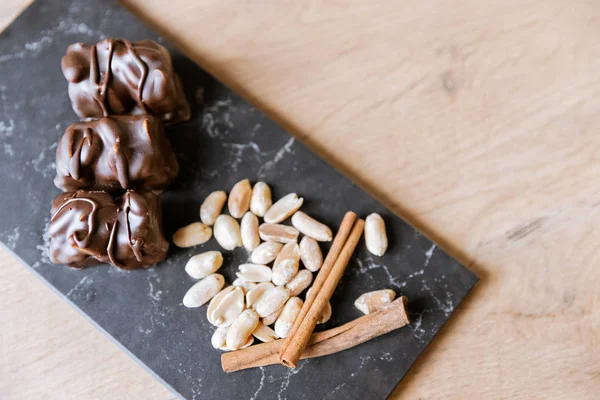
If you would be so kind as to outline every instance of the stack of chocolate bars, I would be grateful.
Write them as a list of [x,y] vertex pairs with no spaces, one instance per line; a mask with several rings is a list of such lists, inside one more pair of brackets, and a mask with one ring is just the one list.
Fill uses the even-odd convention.
[[74,110],[83,121],[68,126],[57,147],[55,185],[64,192],[53,201],[49,228],[51,257],[53,262],[79,268],[100,263],[109,263],[123,269],[146,268],[164,259],[169,246],[163,235],[161,209],[158,196],[177,176],[179,169],[176,157],[165,135],[163,124],[180,122],[190,119],[190,107],[185,97],[179,77],[174,73],[171,57],[167,49],[157,43],[148,40],[136,42],[109,38],[94,45],[76,44],[70,46],[62,60],[62,71],[68,82],[68,92]]

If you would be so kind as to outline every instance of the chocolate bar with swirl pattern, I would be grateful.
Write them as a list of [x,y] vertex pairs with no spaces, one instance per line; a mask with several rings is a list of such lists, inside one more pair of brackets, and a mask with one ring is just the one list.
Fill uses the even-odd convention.
[[55,263],[77,268],[103,263],[108,263],[123,269],[147,268],[165,259],[169,245],[162,233],[162,221],[161,210],[158,196],[150,192],[127,191],[121,198],[114,199],[108,192],[79,190],[61,194],[53,201],[51,211],[52,215],[49,226],[51,260]]
[[190,119],[190,106],[186,99],[180,79],[174,71],[170,54],[165,47],[151,40],[133,42],[123,39],[109,38],[92,45],[78,43],[70,45],[61,63],[63,74],[69,83],[68,91],[74,111],[83,119],[105,117],[111,115],[126,115],[151,114],[168,124]]

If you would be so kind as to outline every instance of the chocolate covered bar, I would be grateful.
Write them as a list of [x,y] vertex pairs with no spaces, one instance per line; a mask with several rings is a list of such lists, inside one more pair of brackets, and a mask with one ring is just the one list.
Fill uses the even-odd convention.
[[82,118],[98,118],[111,115],[138,114],[151,114],[168,123],[184,121],[190,119],[190,108],[183,91],[180,79],[174,72],[171,57],[167,49],[154,41],[148,40],[133,42],[123,39],[108,38],[93,45],[78,43],[69,46],[61,64],[63,73],[69,83],[68,91],[74,111]]
[[49,226],[51,259],[54,263],[67,265],[71,267],[80,268],[101,263],[108,263],[123,269],[146,268],[165,259],[168,248],[168,244],[161,232],[162,220],[159,200],[156,194],[128,191],[117,201],[107,192],[80,190],[59,195],[53,202],[51,210],[52,215]]
[[53,201],[51,211],[51,219],[48,230],[51,238],[50,245],[50,255],[53,263],[69,265],[73,267],[83,267],[95,264],[109,262],[107,250],[113,228],[119,212],[119,208],[114,202],[112,197],[109,193],[100,191],[94,192],[77,191],[60,195]]
[[56,155],[56,175],[54,182],[57,187],[64,191],[83,189],[105,190],[110,191],[129,189],[162,190],[169,185],[179,172],[178,163],[169,143],[164,134],[162,122],[150,115],[138,115],[136,116],[115,116],[70,124],[58,144]]

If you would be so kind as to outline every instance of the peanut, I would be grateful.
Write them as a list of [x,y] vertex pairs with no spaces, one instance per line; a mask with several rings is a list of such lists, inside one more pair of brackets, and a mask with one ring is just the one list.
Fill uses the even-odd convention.
[[262,323],[266,325],[270,325],[274,324],[281,313],[283,309],[283,304],[281,307],[274,312],[261,319]]
[[251,262],[255,264],[267,264],[271,262],[276,258],[283,246],[283,244],[275,242],[263,242],[252,252],[251,257]]
[[219,274],[212,274],[199,281],[188,290],[183,299],[183,305],[190,308],[200,307],[212,298],[220,291],[224,284],[224,277]]
[[259,323],[257,327],[253,332],[252,335],[262,342],[270,342],[276,339],[277,338],[274,330],[260,322]]
[[235,218],[240,218],[248,211],[252,194],[252,189],[250,183],[248,179],[245,179],[236,183],[231,190],[228,201],[228,207],[230,215]]
[[217,271],[222,266],[223,260],[222,254],[218,251],[208,251],[194,256],[190,258],[185,267],[185,271],[193,278],[197,279],[201,279]]
[[303,301],[297,297],[291,297],[286,303],[279,317],[275,323],[274,329],[276,334],[279,338],[286,338],[293,325],[296,318],[300,312],[303,305]]
[[305,235],[300,242],[300,257],[305,268],[310,271],[314,272],[318,271],[321,267],[323,263],[323,256],[319,245],[317,241]]
[[387,250],[388,244],[385,223],[381,216],[376,213],[371,213],[365,220],[364,232],[367,249],[374,255],[379,256],[383,256]]
[[289,243],[284,245],[281,251],[275,261],[272,272],[272,280],[275,285],[284,285],[287,283],[297,274],[299,266],[300,252],[299,247],[297,243]]
[[307,214],[301,211],[297,211],[293,216],[291,221],[293,226],[306,236],[310,237],[318,241],[328,242],[332,240],[332,232],[330,228],[324,224],[307,215]]
[[285,286],[290,290],[290,296],[297,296],[303,291],[311,285],[313,278],[312,274],[308,269],[303,269],[298,272]]
[[226,337],[226,344],[229,349],[234,350],[239,349],[246,344],[252,333],[257,327],[259,322],[259,318],[255,310],[247,309],[240,314],[233,322],[229,328]]
[[233,217],[226,215],[221,215],[215,220],[214,231],[215,238],[220,246],[227,250],[232,250],[242,245],[240,227],[237,221]]
[[295,212],[302,206],[303,202],[303,198],[299,198],[296,193],[290,193],[279,200],[271,206],[264,216],[264,221],[267,223],[280,223],[286,219]]
[[395,298],[396,294],[394,290],[388,289],[383,289],[365,293],[358,297],[354,303],[355,307],[363,313],[368,314],[379,310],[383,308],[392,302]]
[[260,242],[259,232],[258,231],[259,221],[256,215],[251,212],[247,212],[243,217],[241,221],[241,238],[243,246],[249,251],[253,251],[259,246]]
[[273,313],[283,306],[290,296],[290,290],[284,287],[278,286],[266,291],[260,298],[257,303],[255,307],[256,311],[260,317],[265,317]]
[[227,294],[236,289],[236,286],[228,286],[215,295],[211,300],[208,307],[207,312],[207,319],[212,325],[216,325],[212,316],[216,308],[217,308],[221,301]]
[[195,222],[179,229],[174,233],[172,239],[174,244],[178,247],[182,248],[195,246],[207,242],[212,236],[212,228],[200,222]]
[[250,205],[250,209],[253,213],[259,217],[263,217],[272,205],[271,189],[266,183],[262,182],[257,182],[254,186],[252,193]]
[[214,332],[211,338],[211,342],[212,346],[216,349],[222,349],[226,347],[226,337],[228,329],[228,327],[220,327]]
[[244,290],[244,293],[246,293],[253,289],[257,286],[257,283],[245,281],[245,280],[238,278],[237,278],[233,281],[232,285],[238,287],[239,287]]
[[244,293],[242,288],[236,288],[223,297],[213,312],[211,316],[212,321],[216,326],[221,327],[230,326],[233,322],[241,313],[245,309],[244,300]]
[[265,282],[258,284],[251,290],[246,293],[246,306],[252,309],[255,304],[266,291],[274,287],[274,285],[270,282]]
[[272,271],[268,266],[255,264],[243,264],[239,266],[239,271],[235,274],[241,279],[248,282],[266,282],[271,281],[272,275]]
[[203,223],[210,226],[214,225],[216,218],[220,215],[222,211],[227,198],[227,194],[223,191],[216,191],[209,194],[206,198],[202,204],[200,208],[200,218]]
[[263,223],[259,227],[259,234],[261,239],[265,241],[270,241],[282,243],[293,243],[297,242],[298,238],[299,232],[296,228],[289,226],[278,224]]

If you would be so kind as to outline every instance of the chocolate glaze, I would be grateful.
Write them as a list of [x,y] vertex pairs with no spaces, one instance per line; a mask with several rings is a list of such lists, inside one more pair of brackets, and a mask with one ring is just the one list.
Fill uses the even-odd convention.
[[88,191],[80,190],[59,195],[53,202],[51,211],[52,215],[49,227],[51,260],[55,263],[78,268],[101,263],[109,263],[124,269],[146,268],[165,259],[169,245],[161,233],[162,220],[159,197],[149,192],[141,192],[127,191],[120,200],[115,200],[109,193],[102,191]]
[[127,189],[163,190],[177,176],[179,169],[177,161],[169,143],[164,134],[162,123],[150,115],[139,115],[135,116],[116,116],[75,123],[68,127],[58,144],[56,155],[56,175],[54,182],[59,189],[66,191],[81,189],[89,189],[113,191]]
[[151,114],[168,123],[184,121],[190,119],[190,108],[183,91],[180,79],[174,72],[170,54],[166,48],[152,40],[133,42],[123,39],[108,38],[93,45],[78,43],[69,46],[61,64],[64,76],[69,82],[68,90],[74,111],[82,118],[99,118],[104,116],[130,114]]

